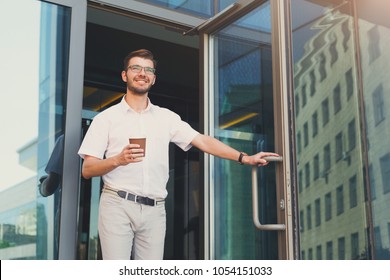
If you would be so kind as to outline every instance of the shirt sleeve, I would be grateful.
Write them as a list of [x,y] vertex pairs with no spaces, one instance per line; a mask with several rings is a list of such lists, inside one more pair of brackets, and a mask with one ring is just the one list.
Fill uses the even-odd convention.
[[107,148],[108,139],[109,131],[109,122],[103,118],[102,119],[98,114],[93,120],[83,140],[78,153],[81,158],[83,158],[87,155],[95,157],[101,159],[103,159],[105,153]]
[[178,146],[184,151],[188,151],[192,146],[191,143],[194,138],[199,134],[199,132],[192,128],[188,123],[181,120],[180,116],[176,114],[174,114],[172,119],[171,134],[171,142],[175,143]]

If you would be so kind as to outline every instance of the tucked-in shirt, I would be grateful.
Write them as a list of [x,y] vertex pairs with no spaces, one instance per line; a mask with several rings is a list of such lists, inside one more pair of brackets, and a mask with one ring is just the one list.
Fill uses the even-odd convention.
[[137,195],[147,196],[153,198],[163,198],[167,197],[166,184],[169,178],[169,143],[173,142],[183,150],[186,151],[192,147],[191,142],[199,133],[195,130],[187,123],[183,121],[177,114],[167,109],[154,105],[148,99],[148,105],[146,109],[139,113],[133,110],[127,103],[123,97],[120,103],[114,105],[95,116],[84,138],[78,153],[83,158],[88,155],[101,159],[112,157],[120,153],[129,142],[129,138],[134,137],[146,137],[146,151],[145,156],[141,162],[131,163],[124,166],[120,166],[102,176],[103,182],[113,188],[127,191]]

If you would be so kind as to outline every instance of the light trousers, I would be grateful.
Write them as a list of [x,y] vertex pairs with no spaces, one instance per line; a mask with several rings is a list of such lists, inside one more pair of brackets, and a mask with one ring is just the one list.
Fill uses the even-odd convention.
[[98,224],[99,236],[101,244],[103,260],[127,260],[131,259],[140,260],[163,260],[164,245],[166,230],[166,218],[165,203],[160,203],[155,206],[150,206],[141,204],[119,197],[116,193],[103,189],[100,200]]

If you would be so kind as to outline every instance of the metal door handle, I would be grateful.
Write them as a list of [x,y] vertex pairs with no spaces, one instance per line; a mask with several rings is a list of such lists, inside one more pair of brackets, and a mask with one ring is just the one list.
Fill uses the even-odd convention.
[[[283,224],[261,224],[259,217],[258,196],[258,187],[257,172],[258,168],[257,166],[253,166],[252,171],[252,193],[253,215],[253,220],[255,225],[257,229],[262,230],[285,230],[287,225]],[[270,157],[264,157],[264,159],[268,161],[280,162],[284,161],[282,157],[268,156]]]

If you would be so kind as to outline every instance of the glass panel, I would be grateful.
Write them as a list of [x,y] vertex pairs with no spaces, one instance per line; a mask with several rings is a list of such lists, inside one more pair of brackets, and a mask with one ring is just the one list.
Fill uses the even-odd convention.
[[[298,196],[301,228],[300,243],[301,258],[321,258],[312,252],[320,245],[323,249],[322,257],[328,259],[367,259],[368,255],[367,217],[365,195],[363,148],[361,140],[359,105],[357,81],[357,68],[355,60],[354,27],[351,1],[317,1],[293,0],[292,5],[293,50],[295,99],[301,98],[307,90],[306,101],[295,104],[295,125],[297,142],[302,135],[309,138],[304,140],[297,156],[299,174],[304,173],[298,179],[298,184],[303,186]],[[374,172],[380,172],[379,166]],[[300,182],[304,178],[305,182]]]
[[160,6],[177,11],[205,18],[209,18],[220,11],[221,11],[231,4],[239,1],[236,0],[207,0],[209,1],[203,0],[202,1],[196,0],[143,0],[139,2],[151,3],[151,4]]
[[[373,226],[374,250],[374,257],[377,259],[390,259],[390,211],[387,209],[390,202],[390,148],[389,144],[390,134],[390,117],[389,113],[390,103],[390,83],[389,78],[390,66],[388,62],[390,61],[390,29],[388,13],[390,9],[390,2],[387,0],[371,0],[369,1],[356,1],[359,19],[358,23],[359,29],[362,78],[363,99],[365,112],[365,117],[367,149],[369,182],[369,189],[368,193],[370,202],[372,207]],[[351,125],[358,127],[357,123]]]
[[[274,151],[274,132],[273,109],[271,35],[270,4],[267,2],[213,36],[215,67],[214,72],[214,107],[215,111],[214,132],[216,138],[241,151],[252,154],[261,150]],[[215,158],[214,196],[215,214],[214,221],[215,235],[219,238],[213,238],[215,255],[215,259],[277,259],[277,232],[256,231],[252,218],[251,167],[238,165],[234,162]],[[259,200],[262,223],[276,223],[276,204],[275,174],[274,165],[272,164],[264,168],[259,169]]]
[[[19,1],[2,1],[0,5],[0,25],[2,37],[0,75],[4,101],[6,105],[0,112],[3,121],[1,129],[3,134],[2,144],[7,148],[2,152],[6,160],[2,161],[1,170],[5,170],[0,178],[0,225],[1,229],[0,242],[0,259],[53,259],[57,258],[59,213],[63,150],[61,141],[63,134],[67,78],[70,14],[70,9],[38,1],[23,0]],[[24,86],[22,90],[18,86],[22,78]]]

